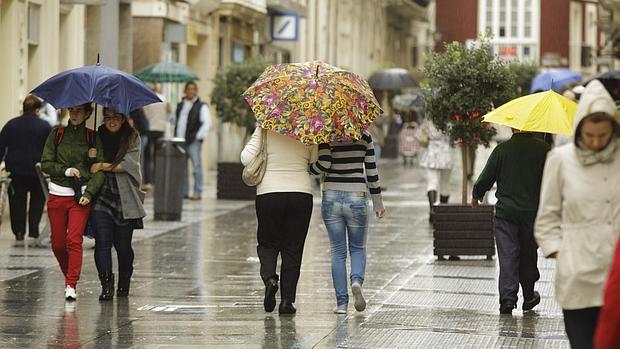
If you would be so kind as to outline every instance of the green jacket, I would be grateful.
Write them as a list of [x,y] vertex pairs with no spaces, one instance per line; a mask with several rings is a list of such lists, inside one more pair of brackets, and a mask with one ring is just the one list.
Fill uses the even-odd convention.
[[487,161],[484,169],[474,185],[472,194],[473,198],[482,199],[487,191],[491,189],[494,183],[497,182],[497,189],[496,196],[498,200],[496,207],[496,217],[518,222],[524,219],[534,221],[538,208],[542,176],[547,153],[550,149],[549,145],[533,133],[514,133],[510,140],[500,144],[495,148]]
[[[82,125],[74,126],[70,124],[66,127],[60,145],[56,146],[56,128],[53,129],[46,141],[41,160],[42,171],[50,175],[51,181],[58,185],[66,187],[71,187],[69,178],[65,176],[65,171],[69,168],[75,168],[80,171],[81,179],[82,183],[86,185],[84,196],[92,201],[93,196],[98,192],[104,180],[104,174],[100,171],[94,174],[90,174],[90,169],[88,165],[88,144],[85,123],[80,124]],[[95,140],[97,152],[96,162],[104,162],[102,144],[99,137],[95,135]]]

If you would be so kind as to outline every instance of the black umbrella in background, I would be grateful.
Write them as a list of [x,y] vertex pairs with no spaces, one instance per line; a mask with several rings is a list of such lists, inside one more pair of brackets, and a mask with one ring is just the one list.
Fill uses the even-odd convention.
[[613,70],[604,73],[594,78],[602,82],[605,87],[615,101],[620,100],[620,70]]
[[414,87],[418,85],[418,83],[415,79],[406,69],[400,68],[389,68],[373,74],[371,76],[368,80],[369,84],[373,90],[398,90],[403,88]]

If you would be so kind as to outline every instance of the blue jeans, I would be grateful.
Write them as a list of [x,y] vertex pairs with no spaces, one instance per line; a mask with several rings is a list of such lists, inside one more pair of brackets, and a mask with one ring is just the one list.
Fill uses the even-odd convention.
[[362,284],[364,280],[366,259],[366,252],[365,248],[368,222],[368,211],[367,194],[363,192],[350,192],[331,190],[323,191],[322,207],[322,216],[328,232],[331,244],[332,279],[336,294],[337,305],[348,304],[349,299],[347,285],[347,272],[346,268],[347,246],[351,257],[351,272],[350,279],[351,283],[357,282]]
[[[202,183],[203,179],[202,174],[201,155],[202,141],[196,140],[190,144],[185,146],[187,157],[187,162],[191,161],[192,165],[192,169],[194,180],[194,190],[193,195],[198,196],[202,195]],[[185,197],[189,196],[189,171],[185,171],[184,183],[183,188],[183,193]]]

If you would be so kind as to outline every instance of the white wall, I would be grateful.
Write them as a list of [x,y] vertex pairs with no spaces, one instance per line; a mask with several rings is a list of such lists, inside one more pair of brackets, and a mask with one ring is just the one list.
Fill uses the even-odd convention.
[[[0,52],[0,75],[2,79],[0,86],[0,126],[21,112],[21,104],[23,100],[32,89],[48,78],[64,69],[82,65],[84,53],[84,5],[60,5],[59,0],[3,0],[1,4],[0,17],[0,41],[2,45]],[[40,5],[39,38],[39,45],[28,45],[28,8],[29,4]],[[64,16],[61,27],[61,16]]]

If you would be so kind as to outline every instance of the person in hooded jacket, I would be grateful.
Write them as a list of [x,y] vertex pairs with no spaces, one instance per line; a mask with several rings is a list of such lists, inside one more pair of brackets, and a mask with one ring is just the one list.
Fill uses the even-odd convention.
[[599,81],[595,79],[587,86],[581,99],[574,120],[574,142],[556,148],[549,153],[544,170],[539,208],[535,225],[535,237],[545,257],[556,259],[555,296],[563,310],[565,329],[572,348],[593,348],[593,338],[603,300],[603,289],[612,258],[614,248],[620,233],[620,126],[615,118],[617,111],[613,100]]

